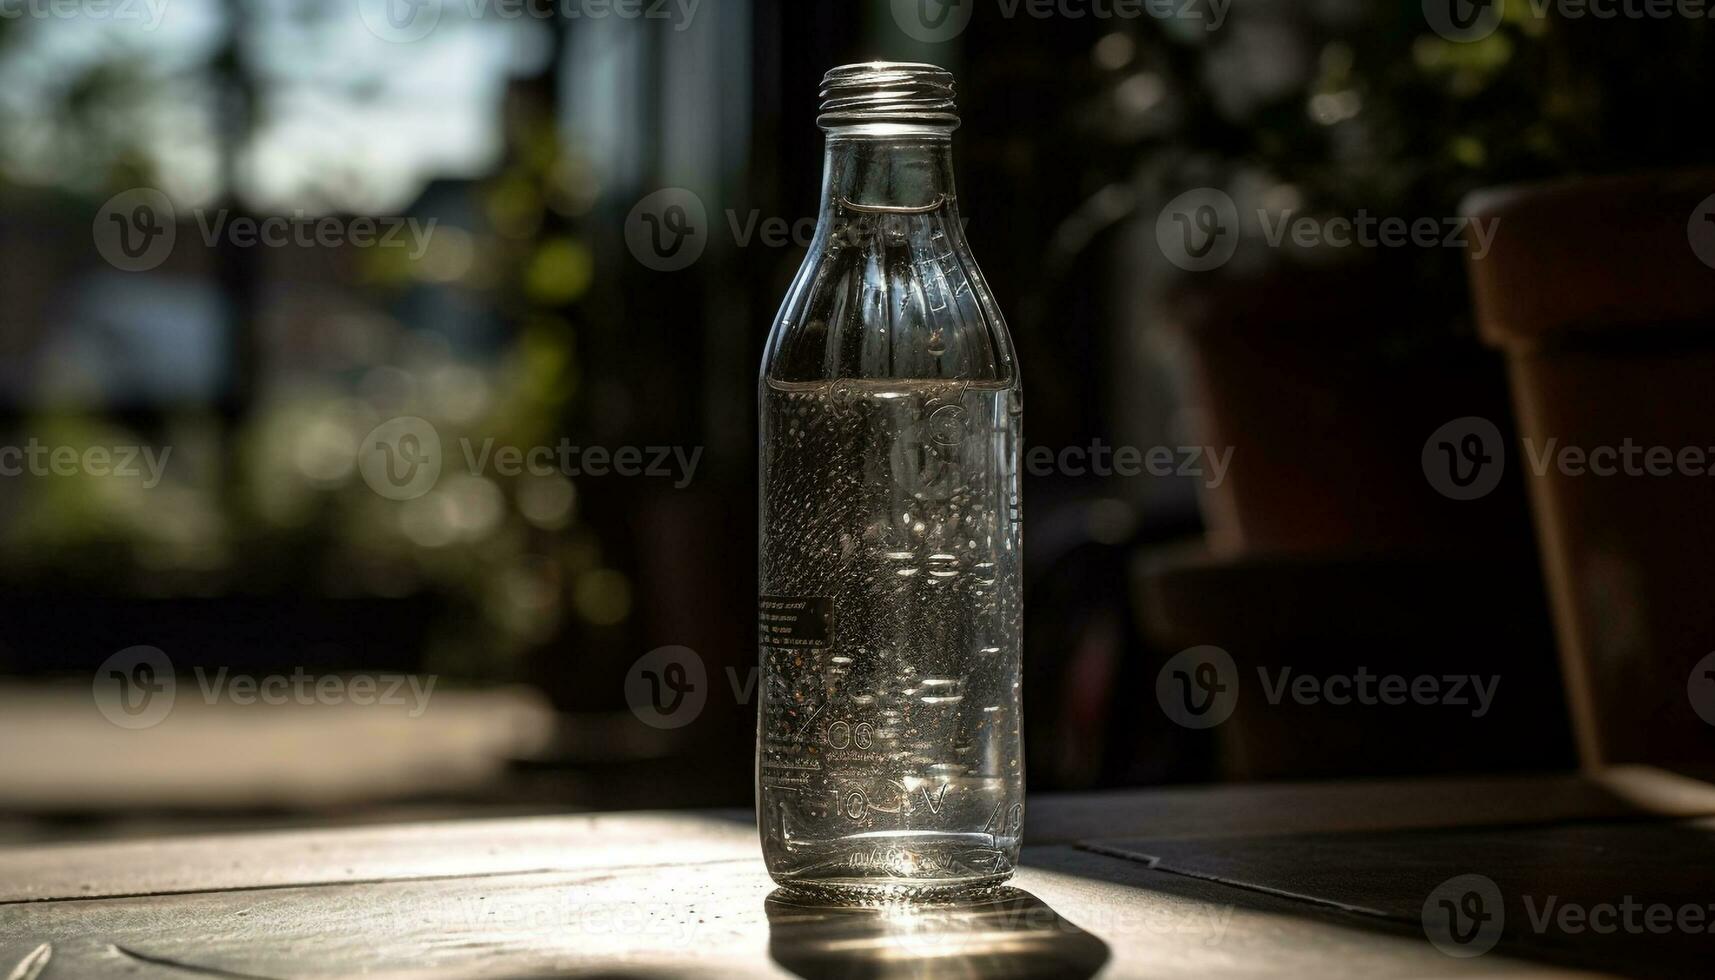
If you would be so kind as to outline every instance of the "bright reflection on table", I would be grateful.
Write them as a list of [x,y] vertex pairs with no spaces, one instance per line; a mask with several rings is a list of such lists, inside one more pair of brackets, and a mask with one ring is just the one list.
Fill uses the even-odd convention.
[[1065,919],[1031,893],[1014,888],[1004,888],[979,898],[932,904],[902,902],[861,907],[817,905],[778,889],[764,902],[770,929],[770,954],[780,966],[805,977],[1089,977],[1109,959],[1106,943]]

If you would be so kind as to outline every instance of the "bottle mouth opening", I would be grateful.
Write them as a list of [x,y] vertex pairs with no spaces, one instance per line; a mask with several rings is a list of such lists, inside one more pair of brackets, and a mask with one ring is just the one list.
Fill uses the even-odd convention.
[[954,97],[954,79],[949,72],[931,64],[886,62],[870,62],[832,68],[823,78],[820,90],[821,103],[817,123],[824,130],[875,124],[899,124],[912,127],[928,127],[951,133],[959,124]]

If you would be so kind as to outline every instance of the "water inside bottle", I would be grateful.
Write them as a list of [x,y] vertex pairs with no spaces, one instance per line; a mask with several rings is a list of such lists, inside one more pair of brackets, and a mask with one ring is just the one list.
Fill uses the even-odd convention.
[[1018,455],[1021,406],[1016,386],[963,381],[845,380],[765,384],[762,398],[761,707],[758,792],[766,859],[775,878],[790,885],[849,897],[870,894],[909,895],[968,889],[1007,878],[1016,862],[1024,809],[1018,636],[1020,632]]

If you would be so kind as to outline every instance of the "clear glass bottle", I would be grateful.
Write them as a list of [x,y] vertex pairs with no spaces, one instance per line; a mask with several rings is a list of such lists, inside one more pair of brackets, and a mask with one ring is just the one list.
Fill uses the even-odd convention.
[[1021,401],[1018,373],[1006,327],[964,238],[951,172],[951,133],[957,127],[951,75],[929,64],[872,63],[835,68],[824,77],[819,125],[827,134],[820,213],[813,241],[772,328],[761,369],[758,817],[766,865],[777,882],[794,890],[845,900],[964,892],[998,884],[1010,876],[1017,860],[1024,808],[1020,696],[1020,503]]

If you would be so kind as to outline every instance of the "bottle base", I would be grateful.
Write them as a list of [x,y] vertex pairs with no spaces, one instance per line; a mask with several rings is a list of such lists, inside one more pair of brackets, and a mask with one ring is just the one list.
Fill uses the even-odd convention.
[[809,896],[826,904],[881,904],[958,899],[991,891],[1012,877],[1018,856],[1018,838],[998,838],[993,834],[920,830],[894,830],[818,840],[791,838],[782,852],[771,852],[766,839],[764,849],[771,877],[787,893]]
[[887,905],[898,903],[929,903],[979,898],[1000,890],[1013,875],[1010,869],[1004,872],[978,876],[941,878],[855,877],[801,878],[774,877],[786,900],[811,905],[858,906]]

